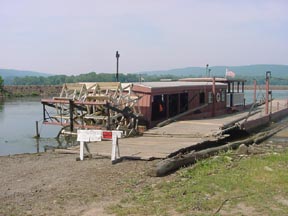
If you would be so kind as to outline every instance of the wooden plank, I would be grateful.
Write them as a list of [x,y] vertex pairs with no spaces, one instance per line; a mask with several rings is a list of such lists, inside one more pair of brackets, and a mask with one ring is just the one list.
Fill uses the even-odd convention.
[[108,100],[111,98],[109,96],[105,95],[94,95],[92,96],[87,96],[87,100]]
[[82,89],[84,85],[85,84],[73,83],[68,83],[64,84],[66,85],[66,90],[78,90],[78,91],[82,90]]
[[120,89],[121,85],[120,86],[120,82],[99,82],[98,84],[101,90],[105,89],[106,91],[106,89],[115,90]]

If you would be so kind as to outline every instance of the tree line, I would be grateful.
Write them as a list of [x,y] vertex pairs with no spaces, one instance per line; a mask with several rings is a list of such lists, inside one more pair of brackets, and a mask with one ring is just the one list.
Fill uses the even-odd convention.
[[0,96],[3,91],[3,85],[4,81],[0,75]]
[[[39,76],[34,76],[16,77],[10,81],[10,79],[5,82],[6,85],[61,85],[64,83],[90,82],[115,82],[116,78],[115,74],[106,73],[102,73],[96,74],[94,71],[89,73],[85,74],[66,76],[68,75],[58,75],[45,77]],[[136,82],[158,81],[162,79],[170,79],[174,80],[178,79],[178,77],[171,75],[152,76],[144,74],[123,74],[119,73],[119,82],[127,83]]]
[[[64,83],[89,82],[113,82],[117,80],[115,74],[107,73],[100,73],[98,74],[94,72],[89,73],[85,74],[66,76],[68,75],[59,75],[44,77],[40,76],[40,77],[36,76],[16,77],[8,82],[5,82],[5,85],[61,85]],[[119,74],[119,82],[127,83],[134,82],[144,82],[159,81],[163,79],[177,80],[184,77],[182,76],[168,75],[160,75],[138,74]],[[246,85],[253,85],[253,81],[256,80],[258,85],[262,85],[265,84],[265,76],[255,76],[257,77],[249,76],[237,76],[237,78],[247,80]],[[281,78],[271,77],[270,84],[273,85],[288,85],[288,77]],[[2,88],[4,82],[0,75],[0,91]]]

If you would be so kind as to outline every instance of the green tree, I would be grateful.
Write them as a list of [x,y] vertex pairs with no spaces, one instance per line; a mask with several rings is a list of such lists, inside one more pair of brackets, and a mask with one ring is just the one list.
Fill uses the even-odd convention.
[[0,92],[3,92],[3,85],[4,81],[0,75]]

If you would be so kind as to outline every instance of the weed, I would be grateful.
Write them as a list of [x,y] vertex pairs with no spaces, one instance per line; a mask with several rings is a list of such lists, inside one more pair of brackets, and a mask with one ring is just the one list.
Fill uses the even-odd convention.
[[[286,201],[284,198],[288,196],[288,174],[287,170],[288,164],[288,152],[284,152],[280,154],[263,155],[238,159],[234,156],[232,152],[226,152],[212,158],[201,161],[191,167],[184,168],[177,172],[173,180],[168,182],[164,181],[159,183],[154,187],[146,186],[129,198],[125,200],[125,206],[119,206],[115,205],[109,209],[117,215],[170,215],[172,211],[180,214],[207,215],[221,215],[221,210],[229,215],[240,214],[254,214],[257,210],[257,214],[278,215],[285,215],[288,211],[288,205],[285,205]],[[274,197],[284,197],[281,202]]]

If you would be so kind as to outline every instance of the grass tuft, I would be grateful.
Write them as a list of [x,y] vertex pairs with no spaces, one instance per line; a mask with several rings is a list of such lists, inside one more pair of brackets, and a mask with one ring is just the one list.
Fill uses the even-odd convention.
[[240,157],[236,156],[231,152],[227,152],[203,161],[198,161],[194,166],[181,169],[170,181],[163,181],[154,186],[146,186],[139,191],[133,193],[129,190],[128,196],[121,201],[121,205],[110,206],[109,211],[117,215],[173,215],[177,214],[186,215],[233,215],[238,214],[251,215],[255,214],[274,215],[286,215],[288,211],[288,153],[261,155],[250,157]]

